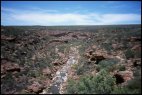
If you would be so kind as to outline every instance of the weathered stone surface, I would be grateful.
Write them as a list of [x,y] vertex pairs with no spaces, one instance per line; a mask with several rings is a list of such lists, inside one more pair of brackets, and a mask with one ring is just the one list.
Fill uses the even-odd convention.
[[95,45],[93,45],[92,48],[95,49],[98,47]]
[[99,50],[93,51],[93,50],[89,48],[85,51],[87,52],[84,54],[89,60],[89,61],[93,61],[97,63],[102,60],[104,60],[107,55],[107,54],[108,53],[103,50]]
[[38,93],[42,92],[42,91],[44,88],[45,87],[37,82],[34,82],[33,84],[27,87],[28,91],[31,92]]
[[16,37],[12,36],[1,35],[1,40],[13,41],[17,38]]
[[50,36],[59,37],[68,35],[70,33],[72,32],[65,32],[61,33],[63,32],[57,33],[58,32],[53,32],[49,34]]
[[138,58],[133,60],[133,65],[134,67],[139,66],[141,66],[141,58]]
[[98,60],[104,60],[105,59],[104,56],[100,55],[95,55],[94,58],[96,58]]
[[[54,73],[59,69],[59,66],[53,66],[52,71],[52,73]],[[52,74],[50,75],[53,76]]]
[[97,71],[95,70],[90,73],[94,76],[96,76]]
[[68,40],[56,39],[49,41],[48,45],[49,44],[56,43],[68,43]]
[[112,48],[115,49],[116,49],[118,45],[116,44],[112,44]]
[[115,74],[114,75],[120,76],[124,81],[125,82],[132,79],[133,77],[133,72],[131,71],[120,71]]
[[46,79],[48,80],[45,80],[42,82],[46,87],[50,85],[51,81],[52,80]]
[[64,58],[61,60],[61,64],[65,64],[67,62],[68,58]]
[[68,58],[63,58],[61,59],[57,59],[53,62],[51,63],[55,66],[57,66],[65,64],[67,62]]
[[14,71],[20,72],[21,69],[19,65],[13,62],[8,61],[6,60],[2,60],[1,69],[1,74],[5,74],[7,72],[16,72]]
[[65,54],[60,52],[58,52],[58,55],[62,58],[66,57],[65,56]]
[[42,70],[44,76],[45,75],[51,75],[51,71],[48,67]]
[[136,45],[132,47],[132,51],[133,50],[141,51],[141,45]]
[[58,66],[62,63],[58,60],[54,60],[56,61],[52,62],[53,65]]
[[131,36],[130,41],[141,41],[141,37],[132,37]]

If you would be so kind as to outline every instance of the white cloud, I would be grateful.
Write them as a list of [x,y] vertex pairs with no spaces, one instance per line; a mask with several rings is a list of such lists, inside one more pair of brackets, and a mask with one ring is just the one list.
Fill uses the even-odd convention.
[[[20,11],[18,10],[2,8],[3,11],[8,11],[12,12],[6,15],[8,16],[3,16],[7,14],[6,13],[2,13],[2,22],[9,22],[7,21],[9,20],[4,18],[7,17],[11,20],[10,21],[16,22],[21,24],[36,25],[95,25],[112,24],[120,24],[134,22],[141,22],[141,15],[137,14],[107,14],[89,13],[84,14],[74,13],[59,13],[58,11],[54,10],[50,10],[40,9],[36,8],[36,11],[30,10]],[[51,12],[53,11],[54,13]]]
[[14,13],[18,11],[17,10],[9,8],[1,7],[1,11],[10,12]]

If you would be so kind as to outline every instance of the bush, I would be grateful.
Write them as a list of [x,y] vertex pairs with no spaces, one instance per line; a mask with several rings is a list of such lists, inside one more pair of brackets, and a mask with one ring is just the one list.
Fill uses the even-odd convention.
[[115,66],[114,65],[118,62],[115,60],[103,60],[99,62],[96,69],[99,71],[103,69],[110,70],[111,69],[112,71],[114,67],[115,69]]
[[[76,66],[76,71],[77,75],[82,75],[87,73],[93,70],[94,70],[95,66],[95,64],[93,62],[89,63],[83,59],[80,59],[82,60],[78,63],[80,64]],[[82,63],[82,61],[83,61],[83,62]]]
[[67,89],[67,93],[70,94],[75,94],[76,92],[76,82],[70,79],[68,81]]
[[116,87],[115,87],[113,91],[112,90],[111,94],[139,94],[142,93],[138,91],[140,90],[134,89],[130,89],[126,87],[122,87],[118,86]]
[[74,64],[71,66],[73,69],[77,69],[78,68],[78,64]]
[[104,47],[106,51],[107,50],[109,53],[112,49],[113,50],[111,43],[103,43],[102,45],[103,49]]
[[39,77],[40,76],[40,72],[35,70],[30,70],[27,74],[28,77]]
[[5,94],[11,90],[15,90],[13,89],[16,88],[16,84],[17,86],[16,82],[12,76],[12,75],[13,74],[9,73],[2,79],[1,80],[1,84],[2,82],[1,87],[1,93],[4,94]]
[[141,58],[141,50],[138,51],[137,49],[135,52],[134,50],[135,57],[137,58]]
[[80,66],[78,66],[76,71],[77,75],[82,75],[84,72],[84,68],[83,67],[85,66],[82,65]]
[[100,75],[97,75],[94,79],[94,85],[95,93],[100,94],[109,94],[112,90],[114,86],[115,82],[115,78],[113,78],[113,77],[109,75],[109,73],[104,70],[101,70],[99,74]]
[[128,85],[126,87],[131,90],[135,90],[136,92],[134,93],[141,93],[141,76],[137,77],[135,77],[135,78],[129,81],[128,80]]
[[92,76],[88,75],[88,76],[81,77],[81,78],[78,82],[74,82],[73,80],[68,82],[67,91],[67,93],[72,94],[109,94],[112,90],[115,84],[115,78],[114,78],[111,76],[109,74],[106,70],[101,70],[99,74],[100,75],[94,76],[96,77]]
[[111,94],[134,94],[135,92],[135,95],[137,91],[135,90],[131,90],[125,87],[115,87],[113,91],[112,90]]
[[119,65],[119,71],[125,71],[126,69],[124,65]]
[[119,86],[114,87],[114,90],[110,93],[115,94],[141,94],[141,76],[137,76],[135,77],[134,78],[134,79],[128,81],[126,86],[121,87]]
[[125,50],[125,55],[127,59],[132,58],[134,58],[134,51],[133,51],[129,49],[126,51]]

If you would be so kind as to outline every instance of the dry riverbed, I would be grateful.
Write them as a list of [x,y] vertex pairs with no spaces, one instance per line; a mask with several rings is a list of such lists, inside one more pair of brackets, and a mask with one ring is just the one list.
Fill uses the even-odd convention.
[[40,94],[60,94],[64,93],[63,88],[63,86],[66,82],[68,78],[68,75],[71,71],[71,67],[73,64],[77,64],[78,63],[79,55],[78,47],[71,47],[70,49],[69,58],[67,62],[61,69],[57,71],[52,81],[53,81],[49,88],[44,89],[42,93]]

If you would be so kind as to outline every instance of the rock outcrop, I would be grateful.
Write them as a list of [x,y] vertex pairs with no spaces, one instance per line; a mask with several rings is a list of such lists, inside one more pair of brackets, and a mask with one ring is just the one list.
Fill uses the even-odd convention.
[[12,41],[13,41],[17,38],[15,36],[11,36],[1,35],[1,40]]
[[20,67],[17,63],[12,62],[5,59],[3,59],[1,65],[1,74],[6,74],[8,72],[14,72],[17,71],[15,72],[20,72],[21,68]]
[[133,79],[133,72],[131,71],[120,71],[116,73],[115,72],[114,76],[116,79],[116,83],[119,84],[124,83],[122,82],[127,82],[129,80]]
[[63,58],[61,59],[57,59],[51,63],[54,64],[52,65],[57,66],[62,65],[66,63],[68,59],[67,58]]
[[51,75],[51,71],[48,67],[42,70],[43,74],[43,75],[50,76]]
[[98,62],[105,59],[105,55],[104,57],[105,54],[101,52],[90,50],[86,52],[85,55],[89,60],[90,61],[94,61],[97,65],[98,63]]
[[41,92],[42,92],[42,91],[44,88],[45,87],[37,82],[34,82],[33,84],[27,87],[27,90],[30,92],[37,93],[37,94]]

